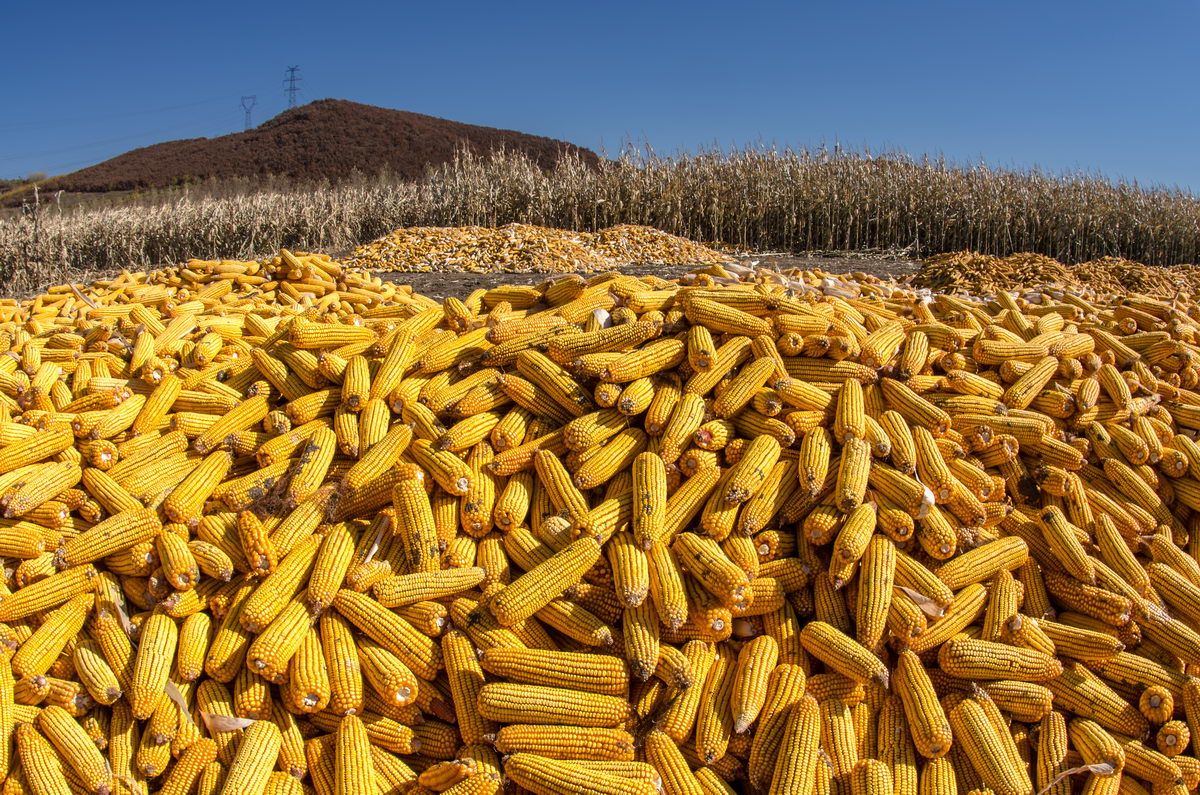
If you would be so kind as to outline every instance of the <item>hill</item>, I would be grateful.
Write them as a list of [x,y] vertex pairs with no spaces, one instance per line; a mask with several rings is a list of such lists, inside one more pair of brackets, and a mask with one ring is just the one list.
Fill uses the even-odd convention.
[[204,180],[274,175],[302,182],[343,181],[356,171],[370,176],[385,168],[405,180],[419,178],[428,166],[450,162],[463,146],[479,155],[498,150],[526,153],[543,168],[551,168],[564,153],[575,152],[594,164],[599,158],[591,151],[563,141],[341,100],[326,99],[288,110],[251,130],[219,137],[170,141],[134,150],[90,167],[54,179],[44,188],[74,192],[91,192],[163,187]]

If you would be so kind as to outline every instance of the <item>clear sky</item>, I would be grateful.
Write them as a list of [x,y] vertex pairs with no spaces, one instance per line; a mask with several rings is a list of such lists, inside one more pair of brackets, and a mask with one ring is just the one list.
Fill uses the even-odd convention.
[[241,95],[256,94],[255,125],[287,107],[282,81],[287,65],[301,66],[301,102],[334,97],[555,137],[613,154],[629,139],[647,142],[661,153],[762,143],[899,150],[1008,167],[1077,170],[1200,192],[1200,58],[1196,57],[1200,6],[1195,0],[1083,0],[783,2],[519,2],[271,2],[211,0],[201,3],[59,1],[53,4],[11,3],[3,10],[5,77],[0,86],[0,177],[73,171],[138,146],[178,138],[220,135],[242,129]]

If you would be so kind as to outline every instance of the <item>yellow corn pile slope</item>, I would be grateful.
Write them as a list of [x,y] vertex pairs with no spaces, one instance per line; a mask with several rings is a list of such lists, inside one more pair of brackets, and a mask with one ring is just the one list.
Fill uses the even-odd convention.
[[0,769],[6,794],[306,795],[497,792],[710,795],[722,793],[1186,793],[1200,781],[1200,457],[1200,306],[1131,294],[1096,304],[1063,290],[980,303],[814,273],[789,279],[714,266],[678,281],[614,274],[484,290],[438,303],[316,256],[285,253],[267,262],[194,262],[160,274],[132,274],[0,306],[0,553],[7,562],[0,584]]
[[704,245],[645,226],[623,225],[607,228],[595,233],[580,232],[514,223],[499,227],[413,227],[399,229],[373,242],[357,247],[348,260],[348,264],[382,271],[521,272],[590,272],[634,264],[684,265],[708,265],[726,262],[731,257]]
[[920,287],[949,291],[960,291],[975,295],[1037,288],[1046,285],[1113,293],[1136,292],[1159,298],[1173,298],[1182,291],[1193,292],[1200,290],[1200,273],[1195,265],[1178,265],[1170,267],[1156,267],[1115,257],[1105,257],[1073,265],[1066,265],[1044,255],[1029,253],[1017,253],[1002,258],[970,251],[961,251],[934,256],[923,261],[912,282]]

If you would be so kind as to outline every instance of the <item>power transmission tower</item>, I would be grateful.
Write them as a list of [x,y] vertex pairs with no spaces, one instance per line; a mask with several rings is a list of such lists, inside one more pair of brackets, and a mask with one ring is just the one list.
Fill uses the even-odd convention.
[[244,129],[248,130],[252,128],[252,119],[251,112],[256,103],[256,95],[241,96],[241,106],[245,113],[245,122]]
[[291,66],[286,69],[287,76],[283,81],[288,98],[288,107],[292,108],[296,106],[296,99],[299,89],[298,83],[302,80],[297,75],[300,66]]

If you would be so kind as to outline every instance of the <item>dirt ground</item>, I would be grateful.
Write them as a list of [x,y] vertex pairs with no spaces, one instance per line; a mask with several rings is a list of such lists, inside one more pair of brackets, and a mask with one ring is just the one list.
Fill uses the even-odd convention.
[[[802,255],[767,254],[738,256],[737,261],[746,264],[757,263],[762,267],[777,269],[818,269],[833,273],[863,272],[885,279],[903,280],[915,273],[920,264],[915,260],[891,256],[851,252],[843,254]],[[414,290],[437,300],[452,296],[463,298],[479,287],[487,288],[500,284],[538,284],[560,274],[534,273],[462,273],[440,272],[427,273],[387,272],[380,274],[385,280],[405,284],[411,284]],[[692,269],[688,266],[662,266],[632,265],[619,270],[632,275],[654,274],[664,278],[675,278]]]

